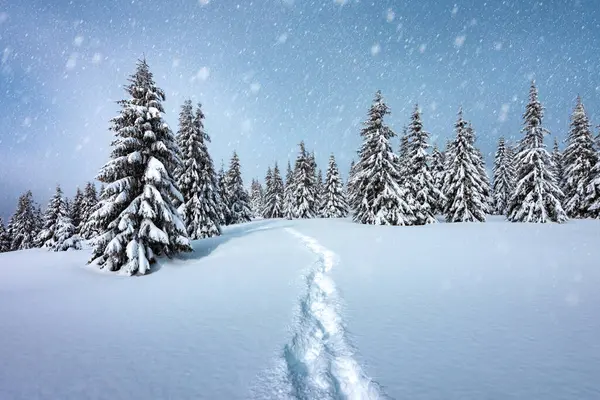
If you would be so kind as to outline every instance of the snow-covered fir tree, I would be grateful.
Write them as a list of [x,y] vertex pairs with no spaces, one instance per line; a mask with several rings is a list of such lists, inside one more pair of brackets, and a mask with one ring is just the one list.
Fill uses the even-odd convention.
[[[270,188],[272,185],[273,172],[271,167],[269,165],[265,178],[265,186],[264,197],[266,198],[267,194],[270,190]],[[263,199],[261,213],[260,213],[263,218],[270,218],[266,215],[268,215],[268,207],[267,207],[265,199]]]
[[272,170],[269,168],[267,175],[267,181],[264,199],[264,210],[263,214],[264,218],[282,218],[284,215],[284,185],[277,162]]
[[434,181],[434,185],[438,192],[438,197],[436,198],[435,209],[433,210],[434,214],[443,213],[444,208],[445,206],[446,200],[443,196],[443,185],[445,169],[444,170],[445,160],[445,153],[439,150],[440,149],[435,144],[431,156],[431,171]]
[[324,186],[322,170],[319,168],[317,173],[315,190],[316,196],[316,200],[315,204],[316,208],[316,215],[321,216],[323,211],[324,193]]
[[458,115],[458,119],[455,125],[456,137],[448,150],[447,163],[448,170],[445,176],[444,188],[447,201],[445,211],[447,222],[482,222],[486,221],[487,200],[483,191],[484,183],[477,165],[479,161],[477,152],[473,144],[467,121],[463,119],[462,108]]
[[390,139],[396,135],[384,122],[384,117],[391,112],[384,101],[380,91],[378,91],[370,108],[367,120],[363,123],[364,127],[361,131],[363,142],[359,151],[359,160],[356,166],[356,174],[350,195],[354,221],[365,224],[388,225],[411,225],[415,220],[415,206],[411,203],[410,194],[407,190],[399,185],[400,175],[398,168],[399,161],[390,144]]
[[316,216],[315,211],[315,197],[316,177],[310,155],[307,152],[303,140],[299,145],[299,152],[295,163],[294,174],[294,209],[293,213],[296,218],[313,218]]
[[[263,214],[263,189],[261,183],[257,179],[253,179],[251,183],[250,192],[250,202],[252,214],[253,218],[261,218]],[[269,171],[267,174],[267,181],[269,178]]]
[[221,234],[220,223],[222,219],[218,185],[217,178],[212,159],[208,151],[207,144],[211,140],[205,130],[203,122],[204,116],[199,103],[194,114],[191,101],[187,99],[182,106],[179,118],[179,128],[177,140],[180,151],[181,161],[178,174],[178,186],[184,201],[179,207],[179,211],[182,217],[189,239],[194,240],[217,236]]
[[[100,206],[98,197],[96,187],[92,182],[88,182],[84,188],[82,204],[81,208],[82,212],[81,223],[82,225],[78,232],[83,239],[91,239],[97,235],[101,231],[107,230],[108,226],[99,227],[100,220],[96,219],[94,213]],[[91,218],[93,214],[95,218]]]
[[405,186],[409,191],[415,206],[415,219],[414,224],[419,225],[433,223],[437,222],[434,215],[435,211],[438,207],[438,202],[445,196],[436,188],[434,177],[431,171],[428,163],[429,133],[423,129],[420,111],[417,105],[415,107],[408,130],[409,147],[405,156]]
[[479,148],[475,146],[476,136],[472,124],[469,122],[467,126],[467,131],[469,139],[475,151],[476,157],[474,158],[476,169],[480,178],[479,180],[480,184],[480,191],[484,204],[484,213],[492,213],[493,209],[492,205],[493,201],[493,195],[490,182],[485,165],[484,157]]
[[170,257],[180,252],[192,250],[185,228],[173,203],[173,198],[183,201],[173,177],[173,171],[180,162],[177,157],[178,150],[174,136],[162,117],[164,110],[162,103],[165,99],[164,91],[157,87],[145,59],[137,63],[136,72],[131,76],[125,89],[130,97],[117,103],[121,106],[120,114],[111,120],[111,129],[115,134],[110,159],[99,172],[97,179],[106,184],[101,207],[94,211],[93,217],[104,230],[94,239],[94,248],[91,262],[97,263],[101,268],[130,275],[148,273],[157,256],[165,255]]
[[499,140],[497,150],[495,154],[493,176],[493,181],[494,213],[500,215],[506,215],[509,201],[514,189],[514,175],[515,173],[512,162],[507,152],[507,147],[503,136]]
[[317,217],[319,216],[320,208],[320,197],[318,177],[318,169],[315,155],[314,151],[309,154],[309,162],[310,168],[312,172],[313,178],[314,183],[312,188],[313,196],[314,200],[312,204],[312,209],[311,211],[314,216]]
[[220,169],[217,174],[217,183],[219,190],[219,194],[222,218],[221,225],[229,225],[231,222],[230,197],[230,194],[228,193],[227,174],[225,170],[223,161],[221,161],[221,165]]
[[228,202],[230,217],[229,224],[237,224],[251,221],[252,213],[250,207],[250,201],[249,196],[244,186],[241,173],[240,159],[235,151],[234,151],[230,164],[226,179]]
[[75,228],[76,232],[79,232],[82,224],[83,214],[84,197],[83,193],[79,187],[77,187],[75,195],[71,206],[70,215],[71,221]]
[[287,164],[286,176],[286,180],[284,190],[284,201],[283,199],[284,206],[283,213],[285,218],[290,220],[295,217],[294,210],[295,212],[295,200],[294,177],[294,173],[292,169],[289,160]]
[[52,249],[56,241],[56,234],[57,232],[59,219],[69,216],[68,215],[66,204],[61,187],[57,185],[55,193],[48,205],[44,214],[44,221],[43,228],[38,235],[37,240],[38,247],[42,247]]
[[[600,219],[600,156],[599,159],[594,166],[590,172],[590,181],[587,187],[586,194],[585,202],[587,205],[587,215],[592,218]],[[600,143],[600,134],[597,138]]]
[[56,251],[79,250],[82,248],[80,237],[76,233],[76,229],[67,211],[65,214],[58,217],[54,237],[54,242],[52,246],[52,250]]
[[355,171],[356,168],[356,164],[354,160],[352,160],[350,166],[346,183],[346,192],[348,193],[352,192],[352,187],[353,178]]
[[11,249],[11,240],[8,232],[1,217],[0,218],[0,253],[10,251]]
[[398,168],[400,176],[399,185],[405,186],[409,175],[410,165],[410,139],[408,131],[408,127],[404,126],[402,135],[400,137],[400,142],[398,164]]
[[558,185],[561,189],[564,184],[564,175],[563,156],[561,150],[560,152],[558,141],[556,137],[554,139],[553,151],[551,155],[552,164],[553,166],[553,171]]
[[323,190],[322,201],[322,207],[321,216],[325,218],[335,218],[346,217],[348,214],[348,205],[347,203],[342,180],[333,154],[330,157]]
[[590,180],[592,169],[598,161],[598,156],[595,147],[594,140],[589,121],[584,106],[580,97],[578,97],[576,106],[571,116],[570,130],[566,140],[567,144],[563,154],[562,160],[564,169],[564,173],[562,189],[564,196],[562,203],[565,211],[570,218],[584,218],[588,216],[588,204],[586,203],[587,191]]
[[546,149],[543,141],[544,135],[550,133],[542,126],[543,108],[538,99],[536,84],[532,82],[529,95],[529,102],[523,115],[524,125],[522,131],[524,135],[518,146],[518,152],[515,157],[515,163],[517,167],[515,177],[515,188],[511,197],[507,213],[508,220],[515,222],[523,222],[544,223],[550,221],[559,222],[565,222],[568,218],[561,204],[562,193],[556,181],[550,156]]

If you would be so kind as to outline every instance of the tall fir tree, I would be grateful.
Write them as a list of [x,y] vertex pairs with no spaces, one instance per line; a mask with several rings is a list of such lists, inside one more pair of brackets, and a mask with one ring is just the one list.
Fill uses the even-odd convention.
[[408,129],[409,147],[405,156],[406,165],[405,166],[405,186],[409,191],[414,202],[415,206],[415,219],[414,224],[421,225],[438,222],[434,215],[435,211],[438,207],[438,202],[445,196],[436,188],[434,178],[428,163],[429,133],[423,129],[420,111],[417,104],[411,118],[411,122]]
[[467,121],[463,119],[462,109],[460,109],[455,127],[456,137],[449,149],[449,158],[447,155],[447,171],[444,184],[445,196],[447,200],[445,210],[446,222],[485,222],[486,218],[487,202],[483,188],[485,184],[478,168],[478,154],[473,144],[472,133],[468,130],[469,125]]
[[405,186],[407,182],[407,178],[409,177],[410,163],[410,153],[411,147],[409,134],[408,127],[404,126],[402,135],[400,137],[400,142],[398,164],[398,168],[400,176],[399,181],[400,185]]
[[431,172],[433,177],[434,183],[435,188],[437,189],[438,193],[435,205],[434,214],[443,213],[446,201],[445,197],[443,197],[443,185],[445,169],[445,153],[439,150],[440,149],[435,144],[431,156]]
[[288,159],[286,174],[286,180],[284,190],[284,208],[283,213],[285,218],[290,220],[295,217],[295,198],[294,177],[294,173]]
[[363,142],[359,151],[359,160],[357,164],[355,181],[350,196],[354,214],[353,218],[355,222],[366,224],[385,225],[412,225],[415,220],[415,206],[412,202],[410,192],[399,184],[400,177],[398,156],[394,153],[389,140],[396,135],[384,122],[384,117],[391,112],[384,101],[380,91],[377,91],[361,133]]
[[[262,186],[258,180],[253,179],[251,184],[250,193],[250,202],[252,214],[253,218],[261,218],[263,215],[263,190]],[[270,175],[267,173],[267,177]]]
[[561,150],[560,152],[558,141],[556,137],[554,137],[553,151],[551,155],[551,158],[554,174],[558,185],[561,189],[564,185],[564,175],[563,156]]
[[319,168],[317,173],[315,190],[316,196],[316,215],[321,216],[323,210],[324,192],[324,186],[322,170]]
[[[590,181],[587,187],[585,200],[587,207],[587,213],[590,218],[600,219],[600,156],[599,159],[594,166],[590,172]],[[600,133],[596,139],[597,143],[597,147],[600,148]]]
[[303,140],[299,145],[299,152],[295,163],[294,174],[294,216],[297,218],[313,218],[316,216],[314,212],[315,208],[315,192],[316,180],[310,155],[306,150]]
[[514,178],[515,173],[512,161],[509,156],[506,144],[504,137],[500,137],[498,144],[498,147],[495,156],[494,162],[493,181],[494,213],[500,215],[506,215],[509,201],[514,189]]
[[355,161],[353,160],[352,159],[350,166],[346,183],[346,192],[348,193],[352,192],[352,183],[354,174],[356,167]]
[[561,205],[562,192],[558,186],[554,175],[551,158],[544,145],[544,135],[550,133],[542,126],[543,108],[538,98],[538,93],[534,82],[532,82],[529,95],[529,102],[523,115],[524,125],[522,130],[524,136],[519,143],[515,161],[517,168],[515,177],[515,188],[509,202],[507,213],[508,220],[514,222],[523,222],[544,223],[550,221],[562,223],[568,220],[567,216]]
[[588,216],[588,205],[586,201],[588,186],[590,182],[591,172],[593,168],[598,161],[598,156],[595,147],[594,140],[589,121],[584,106],[580,97],[578,97],[576,106],[571,116],[570,130],[566,140],[567,146],[563,154],[562,160],[564,168],[564,173],[562,189],[564,196],[562,204],[565,211],[570,218],[584,218]]
[[479,184],[479,188],[484,204],[484,213],[493,213],[493,195],[489,178],[485,165],[484,157],[479,148],[475,145],[476,139],[476,135],[471,123],[469,122],[467,126],[467,131],[469,139],[475,151],[475,166],[480,179],[478,180]]
[[264,199],[264,212],[263,214],[265,218],[282,218],[284,215],[284,186],[280,172],[276,162],[273,170],[269,169],[272,175],[267,174],[268,179]]
[[4,222],[0,216],[0,253],[5,252],[7,252],[11,250],[11,242],[9,234],[4,224]]
[[130,98],[117,102],[121,108],[119,115],[111,120],[111,129],[115,134],[110,159],[99,172],[97,179],[106,184],[102,206],[94,212],[94,218],[103,230],[95,239],[91,262],[97,263],[101,268],[113,271],[120,271],[126,275],[147,274],[158,256],[165,255],[171,257],[178,253],[192,250],[184,224],[181,220],[172,199],[182,202],[183,198],[172,175],[180,161],[177,157],[178,149],[174,136],[162,117],[164,110],[162,103],[165,99],[164,91],[157,87],[146,61],[142,60],[137,63],[136,72],[131,76],[125,89]]
[[239,158],[236,152],[234,152],[231,160],[229,169],[227,173],[227,193],[229,197],[230,224],[237,224],[251,221],[251,213],[249,196],[244,186],[241,173],[241,167]]
[[325,218],[335,218],[346,217],[348,214],[348,205],[347,203],[342,180],[340,176],[336,161],[333,153],[330,157],[323,190],[321,216]]
[[189,239],[194,240],[217,236],[221,234],[220,222],[222,220],[217,178],[212,159],[208,151],[207,144],[211,140],[204,128],[203,120],[205,116],[199,103],[194,114],[191,100],[186,100],[182,107],[179,120],[180,125],[177,140],[181,155],[181,164],[178,175],[178,185],[184,200],[179,208]]
[[218,184],[220,203],[222,220],[221,218],[221,225],[227,225],[231,224],[231,220],[230,193],[228,192],[227,173],[225,172],[224,165],[223,161],[221,161],[221,167],[217,174],[217,186]]
[[32,191],[28,191],[20,196],[15,213],[12,217],[10,222],[8,231],[10,236],[11,241],[10,250],[24,250],[36,247],[36,240],[39,230],[40,223],[37,219],[36,206],[33,200]]
[[[98,197],[95,185],[91,182],[88,182],[84,188],[83,197],[81,208],[82,212],[81,223],[82,225],[78,232],[83,239],[91,239],[97,235],[100,231],[104,231],[109,226],[99,226],[101,221],[95,218],[94,213],[100,206]],[[94,218],[91,218],[93,214]]]
[[82,224],[83,214],[83,207],[84,197],[83,193],[79,187],[77,187],[75,195],[73,199],[70,215],[71,221],[74,227],[76,234],[80,229]]
[[308,156],[308,159],[311,173],[313,177],[313,185],[309,188],[312,192],[313,201],[311,204],[311,214],[316,217],[319,215],[319,201],[320,201],[319,197],[318,170],[315,154],[313,150]]
[[271,166],[269,166],[265,177],[265,199],[263,199],[261,214],[263,218],[269,218],[268,215],[269,213],[266,198],[271,191],[271,189],[273,178],[273,172]]
[[68,212],[66,202],[63,196],[63,192],[60,186],[57,185],[56,190],[46,209],[44,216],[44,223],[42,231],[38,235],[37,239],[38,247],[42,247],[52,249],[56,243],[58,226],[59,220],[68,216]]

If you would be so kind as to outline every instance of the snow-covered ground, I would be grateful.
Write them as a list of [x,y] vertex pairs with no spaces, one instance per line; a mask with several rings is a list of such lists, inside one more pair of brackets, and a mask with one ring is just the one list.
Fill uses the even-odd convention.
[[99,272],[84,265],[89,251],[58,253],[36,250],[0,254],[0,399],[330,399],[344,398],[446,399],[599,399],[600,389],[600,221],[571,221],[564,225],[509,224],[493,217],[486,224],[441,224],[419,227],[385,227],[356,225],[347,220],[261,221],[227,228],[223,237],[194,242],[195,251],[183,260],[163,261],[159,270],[149,276],[129,278]]

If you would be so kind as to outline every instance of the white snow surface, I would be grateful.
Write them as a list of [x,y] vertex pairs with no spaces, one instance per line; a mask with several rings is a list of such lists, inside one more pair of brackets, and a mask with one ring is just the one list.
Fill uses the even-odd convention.
[[564,225],[508,223],[491,216],[486,223],[436,224],[418,227],[363,226],[345,219],[285,220],[262,220],[225,228],[223,236],[193,242],[195,252],[173,260],[162,259],[151,275],[140,277],[124,277],[85,266],[90,250],[57,253],[39,249],[0,254],[0,399],[373,399],[384,398],[417,400],[544,399],[599,399],[600,387],[600,221],[570,221]]

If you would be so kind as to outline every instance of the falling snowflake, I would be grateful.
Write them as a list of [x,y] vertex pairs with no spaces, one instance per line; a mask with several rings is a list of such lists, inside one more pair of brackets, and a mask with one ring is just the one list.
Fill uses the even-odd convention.
[[277,39],[277,43],[281,44],[286,43],[288,38],[288,34],[286,33],[282,33]]
[[453,8],[451,12],[451,13],[454,17],[458,12],[458,5],[455,4],[453,7]]
[[375,43],[371,48],[371,54],[374,56],[378,55],[381,51],[381,47],[379,43]]
[[509,109],[510,111],[510,104],[504,103],[506,104],[502,104],[498,119],[499,122],[504,122],[507,120]]
[[76,36],[73,42],[74,46],[79,47],[81,46],[84,40],[84,37],[82,36]]
[[198,80],[202,81],[206,81],[210,75],[210,69],[206,66],[199,69],[195,76],[192,77],[192,82]]
[[65,66],[67,70],[71,70],[75,68],[77,63],[77,53],[76,55],[75,53],[70,55]]
[[462,47],[466,39],[466,35],[459,35],[461,36],[457,36],[454,41],[454,45],[459,48]]
[[250,89],[252,93],[258,93],[261,87],[260,83],[256,82],[250,85]]
[[202,6],[205,6],[209,4],[210,2],[210,0],[199,0],[199,4]]
[[425,44],[421,44],[419,47],[419,51],[421,54],[425,52],[427,47],[427,45]]
[[97,52],[97,53],[94,54],[92,58],[92,63],[95,64],[99,64],[102,60],[102,54]]
[[494,48],[497,52],[498,51],[502,50],[503,46],[503,43],[501,42],[495,42],[494,44]]
[[387,11],[386,18],[387,22],[389,22],[390,23],[394,21],[395,17],[395,13],[392,9],[388,9]]

